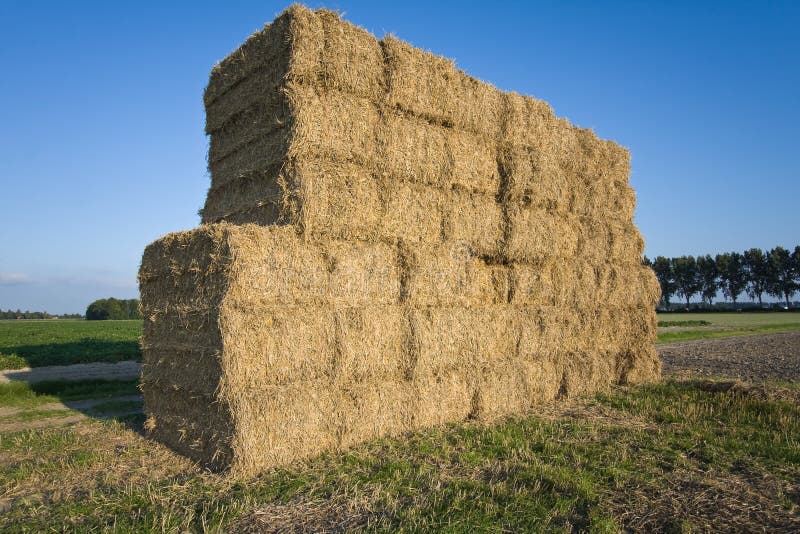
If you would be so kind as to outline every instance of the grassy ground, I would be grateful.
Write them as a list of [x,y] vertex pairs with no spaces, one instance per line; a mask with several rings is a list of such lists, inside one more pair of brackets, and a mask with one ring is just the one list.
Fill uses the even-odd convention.
[[137,360],[141,358],[139,343],[143,322],[138,320],[124,321],[41,320],[2,320],[0,324],[0,369],[13,369],[51,365],[61,365],[94,362],[113,362],[127,360]]
[[776,332],[800,329],[800,313],[774,312],[770,313],[705,313],[701,314],[663,313],[658,313],[659,329],[658,343],[668,343],[698,339],[728,337],[732,336]]
[[618,389],[566,407],[542,409],[538,414],[486,424],[472,423],[424,431],[396,439],[377,440],[344,453],[332,454],[248,481],[238,481],[207,472],[141,436],[142,416],[106,421],[84,419],[71,425],[4,433],[0,441],[0,531],[65,530],[175,531],[286,531],[301,525],[307,530],[450,531],[577,531],[614,532],[624,529],[671,532],[750,530],[789,531],[800,527],[800,406],[779,396],[751,396],[740,391],[710,392],[690,382]]
[[108,398],[139,394],[138,381],[116,381],[92,380],[79,382],[41,382],[33,384],[29,384],[22,382],[12,382],[0,385],[0,408],[33,408],[45,404],[57,402],[65,402],[85,399]]

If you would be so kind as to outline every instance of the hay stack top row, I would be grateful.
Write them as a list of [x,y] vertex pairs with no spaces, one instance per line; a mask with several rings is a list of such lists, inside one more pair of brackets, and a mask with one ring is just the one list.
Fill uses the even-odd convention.
[[[211,185],[202,213],[203,223],[293,224],[310,237],[417,242],[463,242],[475,255],[518,261],[538,260],[544,255],[574,256],[594,253],[607,259],[607,243],[625,250],[626,259],[637,262],[643,243],[632,222],[636,196],[628,184],[629,151],[555,116],[548,103],[497,89],[458,70],[451,60],[430,54],[390,36],[381,39],[342,20],[335,12],[293,6],[214,67],[205,94]],[[530,242],[530,234],[549,235],[551,240]]]

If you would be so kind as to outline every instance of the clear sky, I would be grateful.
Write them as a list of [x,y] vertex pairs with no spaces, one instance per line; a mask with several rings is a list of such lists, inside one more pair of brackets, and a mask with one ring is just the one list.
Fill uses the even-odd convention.
[[[756,247],[793,246],[800,242],[798,203],[800,196],[800,2],[506,2],[374,2],[341,0],[308,5],[343,10],[346,19],[382,36],[388,32],[415,45],[455,59],[458,66],[482,80],[548,101],[559,115],[631,148],[633,169],[631,181],[638,194],[637,223],[646,238],[648,256],[712,253]],[[164,233],[195,227],[208,185],[202,95],[211,66],[288,5],[269,1],[237,2],[49,2],[8,0],[0,4],[0,196],[4,223],[0,227],[0,307],[79,313],[96,297],[137,297],[135,276],[144,246]]]

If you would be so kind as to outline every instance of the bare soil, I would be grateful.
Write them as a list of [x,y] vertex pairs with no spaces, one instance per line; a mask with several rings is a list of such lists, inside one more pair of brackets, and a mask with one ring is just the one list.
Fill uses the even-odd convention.
[[681,380],[703,378],[730,379],[748,382],[765,382],[769,381],[790,382],[800,382],[800,330],[778,333],[741,336],[727,338],[695,340],[657,346],[663,365],[664,377]]

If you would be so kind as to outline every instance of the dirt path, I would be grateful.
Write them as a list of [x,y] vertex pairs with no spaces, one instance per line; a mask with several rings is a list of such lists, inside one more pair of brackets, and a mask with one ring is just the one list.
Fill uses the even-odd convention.
[[800,330],[780,333],[751,335],[717,339],[709,339],[657,345],[658,351],[663,363],[664,377],[681,379],[702,378],[728,378],[752,382],[775,381],[800,382]]
[[141,363],[134,361],[124,361],[113,363],[93,363],[58,366],[50,366],[0,371],[0,383],[8,383],[14,381],[20,381],[30,383],[46,381],[58,381],[103,380],[130,380],[138,378],[141,373]]

